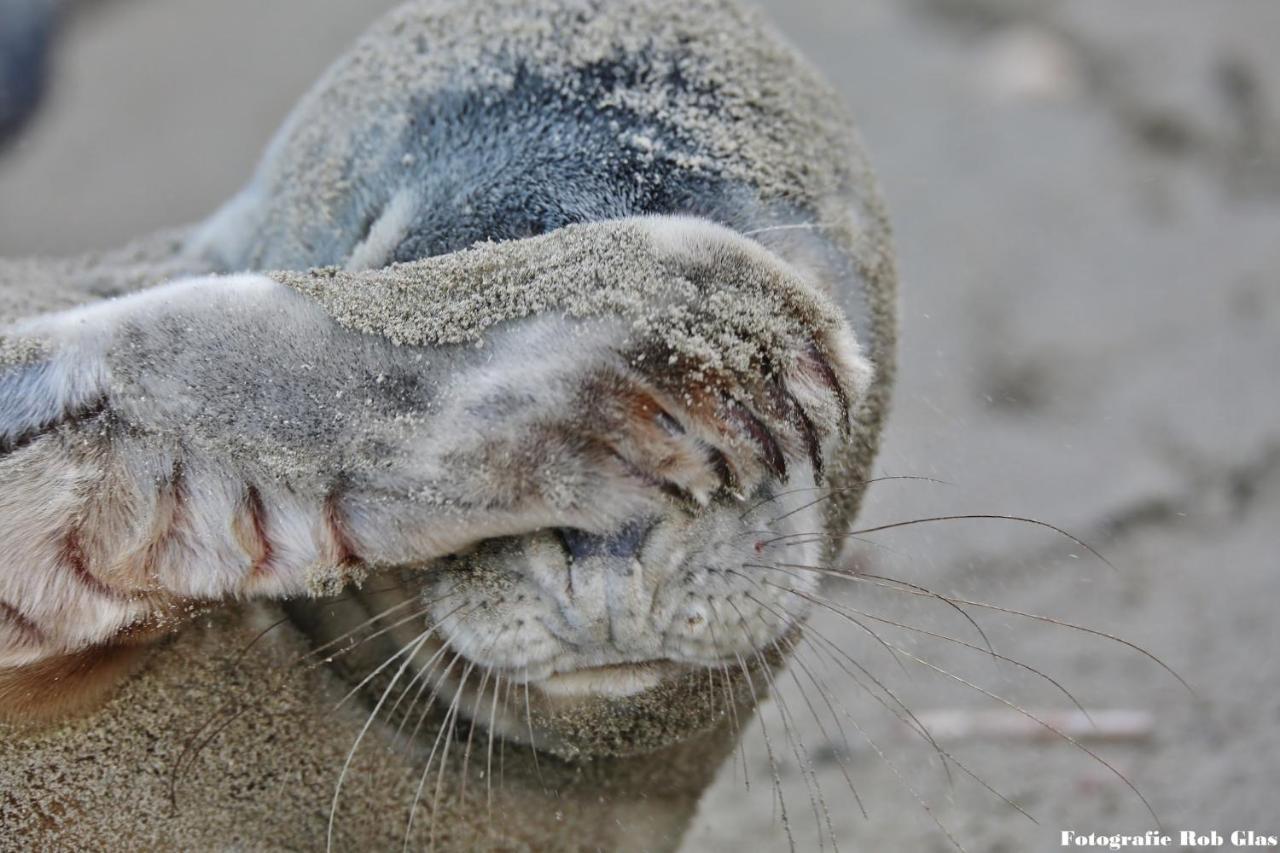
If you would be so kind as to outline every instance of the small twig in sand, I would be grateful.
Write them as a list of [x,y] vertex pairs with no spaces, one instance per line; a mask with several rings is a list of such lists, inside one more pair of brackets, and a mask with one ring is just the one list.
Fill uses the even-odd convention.
[[[937,740],[957,740],[978,738],[997,739],[1036,740],[1051,739],[1057,736],[1039,722],[1011,709],[974,710],[945,709],[922,712],[916,716]],[[1035,711],[1035,715],[1058,731],[1076,740],[1123,742],[1136,742],[1148,740],[1154,732],[1153,715],[1148,711],[1126,709],[1090,710],[1088,715],[1077,709]]]

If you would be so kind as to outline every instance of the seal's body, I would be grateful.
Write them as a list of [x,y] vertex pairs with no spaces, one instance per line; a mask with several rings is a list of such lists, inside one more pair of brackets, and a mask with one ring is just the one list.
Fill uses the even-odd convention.
[[[388,845],[412,837],[448,846],[671,847],[750,707],[795,636],[817,579],[774,567],[778,559],[822,566],[855,513],[879,437],[892,377],[894,274],[885,215],[838,98],[753,14],[722,0],[471,2],[410,2],[380,21],[292,112],[248,186],[203,225],[93,260],[0,263],[0,539],[0,702],[16,726],[2,741],[4,787],[21,793],[0,803],[0,828],[70,842],[134,839],[148,845]],[[332,709],[333,676],[312,670],[270,680],[271,667],[224,655],[262,614],[226,613],[152,653],[122,691],[69,727],[36,733],[30,721],[79,709],[109,693],[137,650],[230,598],[289,599],[292,624],[273,632],[257,654],[285,660],[305,634],[318,644],[385,612],[405,615],[336,663],[371,695],[372,718]],[[360,751],[394,742],[378,715],[405,716],[417,718],[413,747],[377,763]],[[470,752],[483,737],[511,752],[504,786]],[[128,773],[136,798],[121,809],[107,780]],[[463,764],[447,747],[469,725]],[[185,790],[189,805],[163,811],[157,803]],[[308,601],[369,579],[340,601]],[[221,722],[209,699],[250,721]],[[724,680],[707,701],[707,674]]]

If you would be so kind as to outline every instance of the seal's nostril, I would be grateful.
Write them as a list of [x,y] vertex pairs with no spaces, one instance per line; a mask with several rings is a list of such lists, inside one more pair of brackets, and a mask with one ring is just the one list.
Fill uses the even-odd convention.
[[574,528],[556,528],[556,533],[569,556],[573,560],[579,560],[587,558],[596,552],[597,544],[600,537]]
[[599,535],[573,528],[557,528],[556,532],[569,555],[574,561],[595,557],[631,558],[638,553],[648,533],[653,526],[653,522],[647,520],[630,523],[609,535]]

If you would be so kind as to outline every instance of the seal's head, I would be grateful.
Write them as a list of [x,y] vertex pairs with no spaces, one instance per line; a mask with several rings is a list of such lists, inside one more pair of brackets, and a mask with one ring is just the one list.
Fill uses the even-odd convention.
[[[493,347],[491,370],[466,383],[455,383],[434,408],[441,428],[465,433],[449,462],[487,478],[496,494],[536,482],[547,509],[526,533],[492,538],[458,517],[458,548],[447,557],[372,578],[352,601],[310,607],[323,637],[373,616],[382,621],[389,644],[371,652],[352,674],[401,674],[398,687],[489,726],[496,734],[568,757],[644,753],[697,734],[751,702],[767,687],[816,594],[829,553],[829,497],[859,485],[829,476],[851,434],[852,416],[873,375],[838,308],[787,264],[755,242],[701,219],[653,217],[569,227],[545,236],[478,248],[451,262],[448,295],[492,306],[505,304],[493,282],[504,281],[524,299],[546,300],[541,315],[519,321],[494,319],[514,336]],[[371,274],[333,277],[308,292],[367,331],[397,333],[360,289]],[[385,303],[397,329],[411,316],[436,317],[441,306],[406,297]],[[574,498],[584,479],[593,482],[590,506]],[[506,358],[517,346],[528,370]],[[382,691],[386,680],[376,675],[368,683]]]
[[[815,575],[802,569],[830,558],[828,531],[848,529],[877,441],[891,367],[893,270],[884,217],[849,122],[830,89],[759,17],[726,0],[674,3],[504,0],[491,4],[410,2],[374,28],[294,110],[247,188],[201,229],[188,248],[215,269],[298,269],[326,265],[354,272],[465,253],[496,240],[539,247],[513,266],[545,272],[570,289],[616,277],[633,288],[642,281],[609,248],[625,235],[603,233],[570,270],[554,234],[644,216],[666,265],[650,283],[673,271],[701,297],[723,300],[703,356],[735,338],[759,340],[734,320],[773,310],[728,280],[796,281],[843,306],[829,322],[774,338],[791,362],[743,362],[736,399],[761,402],[738,413],[717,403],[688,363],[673,371],[657,395],[618,393],[617,373],[593,374],[557,384],[510,367],[491,386],[463,390],[456,410],[500,422],[535,394],[541,405],[572,412],[583,396],[630,403],[594,408],[609,435],[621,424],[647,424],[628,439],[653,445],[632,478],[671,485],[667,467],[687,473],[670,503],[549,524],[516,538],[478,539],[389,594],[362,593],[372,615],[407,598],[420,600],[433,631],[412,620],[387,632],[431,674],[421,681],[507,733],[567,752],[607,748],[556,723],[585,702],[626,716],[689,707],[680,696],[645,705],[652,691],[683,684],[707,697],[707,666],[745,697],[766,688],[762,658],[779,654],[814,593]],[[533,447],[530,478],[565,455],[592,456],[554,435],[476,454],[470,464],[509,472],[518,453]],[[552,323],[521,339],[526,361],[594,361],[577,332]],[[706,466],[704,456],[728,430],[765,457],[764,464]],[[621,738],[607,750],[641,749],[690,726],[645,726],[646,733]],[[491,707],[496,683],[529,687],[510,719]],[[620,326],[597,341],[603,351],[621,346],[629,332]],[[824,462],[835,489],[829,500],[814,501]],[[342,310],[367,317],[368,311],[348,297]],[[747,412],[773,411],[777,430]],[[602,503],[623,502],[621,483]],[[623,303],[606,306],[632,324]]]

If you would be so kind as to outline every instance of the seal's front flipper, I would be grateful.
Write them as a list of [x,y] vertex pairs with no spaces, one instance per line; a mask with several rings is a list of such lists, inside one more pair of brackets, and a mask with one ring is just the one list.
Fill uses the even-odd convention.
[[20,337],[15,339],[0,337],[0,457],[13,453],[66,423],[83,421],[101,414],[105,408],[105,388],[102,373],[92,364],[76,365],[76,352],[48,353],[41,341]]

